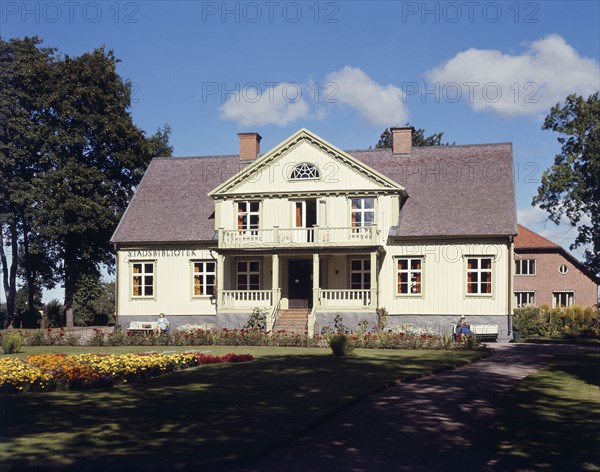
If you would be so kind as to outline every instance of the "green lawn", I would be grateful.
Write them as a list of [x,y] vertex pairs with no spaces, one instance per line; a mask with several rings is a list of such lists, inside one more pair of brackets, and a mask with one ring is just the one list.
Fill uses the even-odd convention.
[[600,471],[600,456],[598,445],[600,434],[600,352],[560,356],[545,368],[524,380],[504,398],[498,411],[496,430],[500,446],[501,470],[572,471]]
[[[369,393],[400,380],[427,374],[477,359],[486,354],[477,352],[360,350],[354,358],[336,358],[325,349],[240,347],[211,347],[204,348],[216,355],[231,352],[252,354],[257,358],[250,363],[202,366],[131,385],[101,391],[40,393],[21,395],[4,395],[0,398],[2,425],[0,436],[0,466],[1,470],[121,470],[128,467],[132,470],[217,470],[248,463],[275,447],[298,436],[308,428],[338,409]],[[28,348],[24,354],[44,352],[116,352],[182,350],[187,348]]]

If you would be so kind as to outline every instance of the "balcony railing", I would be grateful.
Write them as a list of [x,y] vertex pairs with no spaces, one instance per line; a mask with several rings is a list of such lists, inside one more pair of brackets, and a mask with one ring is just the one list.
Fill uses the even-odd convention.
[[220,290],[220,306],[230,308],[243,308],[266,307],[270,307],[272,298],[273,290]]
[[319,289],[319,296],[320,306],[323,308],[365,308],[370,306],[371,302],[371,289]]
[[[317,289],[317,301],[314,306],[325,309],[349,309],[372,308],[371,303],[375,296],[371,289]],[[252,309],[256,307],[263,308],[273,307],[273,290],[220,290],[218,295],[219,299],[219,309],[238,309],[245,310]],[[276,303],[278,304],[280,300],[280,289],[276,296]]]
[[269,229],[229,230],[219,229],[219,248],[267,247],[279,247],[288,245],[293,247],[310,246],[342,246],[373,245],[377,243],[377,235],[376,226],[358,227],[320,227],[316,226],[311,228],[280,228],[276,227]]

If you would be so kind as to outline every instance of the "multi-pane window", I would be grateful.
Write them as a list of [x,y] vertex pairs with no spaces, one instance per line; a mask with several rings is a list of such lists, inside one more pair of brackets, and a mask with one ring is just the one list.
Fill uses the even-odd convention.
[[370,226],[374,224],[374,216],[375,212],[374,205],[374,198],[351,198],[351,216],[352,228],[361,228]]
[[237,290],[260,290],[260,265],[259,261],[237,261]]
[[553,307],[570,307],[574,305],[574,292],[570,291],[554,291],[553,294]]
[[352,289],[371,289],[371,264],[370,259],[354,259],[350,261],[350,279]]
[[132,297],[150,297],[154,296],[154,262],[132,262]]
[[307,163],[301,163],[296,166],[293,170],[290,176],[290,179],[318,179],[320,176],[318,169],[315,165]]
[[194,296],[213,296],[215,291],[216,271],[216,263],[213,261],[193,261],[193,290]]
[[514,291],[514,303],[517,308],[528,305],[535,305],[535,292],[529,291]]
[[536,260],[532,259],[519,259],[515,261],[515,275],[536,275]]
[[422,258],[399,258],[397,261],[397,294],[422,294]]
[[565,274],[568,272],[568,266],[564,264],[563,264],[559,266],[559,273],[564,275]]
[[482,294],[484,295],[492,293],[492,258],[486,257],[469,257],[467,260],[467,294]]
[[238,230],[258,230],[259,226],[259,213],[260,201],[241,201],[236,204],[238,209],[237,224]]

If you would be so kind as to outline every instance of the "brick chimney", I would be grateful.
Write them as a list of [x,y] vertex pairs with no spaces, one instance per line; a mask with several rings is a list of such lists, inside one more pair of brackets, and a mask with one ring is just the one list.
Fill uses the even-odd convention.
[[392,151],[394,155],[409,155],[412,150],[412,136],[414,131],[414,127],[397,127],[395,128],[391,128],[390,130],[392,134]]
[[257,132],[253,132],[251,133],[238,133],[240,141],[240,148],[239,159],[247,161],[256,159],[260,153],[260,142],[262,138]]

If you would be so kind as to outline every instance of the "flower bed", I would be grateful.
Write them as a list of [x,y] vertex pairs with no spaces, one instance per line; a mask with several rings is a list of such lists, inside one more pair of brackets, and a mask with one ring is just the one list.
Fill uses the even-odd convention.
[[305,335],[284,331],[269,332],[256,329],[218,329],[212,324],[204,325],[187,325],[168,334],[141,333],[135,334],[121,330],[109,334],[97,329],[91,337],[84,339],[76,335],[65,335],[63,330],[40,330],[33,333],[22,333],[25,345],[84,345],[97,347],[116,346],[255,346],[282,347],[317,347],[328,348],[331,337],[339,332],[347,334],[354,348],[399,349],[456,350],[474,350],[482,348],[482,344],[471,338],[462,342],[455,342],[449,337],[444,337],[430,330],[401,325],[391,328],[383,332],[371,332],[361,331],[354,333],[332,329],[312,338]]
[[77,390],[107,387],[148,378],[163,374],[204,364],[217,363],[244,362],[254,358],[250,355],[227,354],[223,356],[215,356],[194,352],[166,354],[151,353],[115,355],[111,354],[83,354],[79,355],[47,354],[27,356],[23,359],[13,358],[0,358],[0,392],[16,392],[66,390]]

